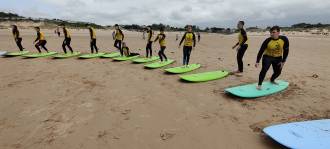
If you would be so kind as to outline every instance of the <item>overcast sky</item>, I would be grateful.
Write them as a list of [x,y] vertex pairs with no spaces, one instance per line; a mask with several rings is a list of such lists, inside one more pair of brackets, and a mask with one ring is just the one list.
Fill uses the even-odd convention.
[[0,11],[14,12],[27,17],[44,18],[55,18],[78,21],[85,21],[103,25],[124,24],[138,24],[142,25],[147,24],[158,23],[169,24],[175,26],[183,26],[187,24],[194,24],[203,27],[207,26],[228,27],[234,27],[239,19],[246,21],[247,26],[266,26],[275,25],[288,26],[293,24],[302,22],[313,23],[330,23],[330,0],[0,0]]

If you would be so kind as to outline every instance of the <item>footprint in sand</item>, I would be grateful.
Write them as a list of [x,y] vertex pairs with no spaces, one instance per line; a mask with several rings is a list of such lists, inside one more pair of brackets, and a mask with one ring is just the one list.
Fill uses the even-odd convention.
[[174,132],[172,132],[164,131],[160,133],[160,135],[161,139],[165,141],[172,138],[176,135]]

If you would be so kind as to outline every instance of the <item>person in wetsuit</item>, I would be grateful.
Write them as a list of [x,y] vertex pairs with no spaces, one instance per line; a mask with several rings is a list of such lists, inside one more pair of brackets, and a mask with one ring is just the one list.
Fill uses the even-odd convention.
[[236,48],[237,54],[236,59],[237,57],[238,70],[233,72],[234,73],[243,73],[243,58],[246,51],[248,47],[248,42],[247,44],[248,39],[246,31],[244,29],[245,22],[243,21],[239,21],[237,25],[238,30],[239,30],[238,38],[238,42],[231,48],[234,49]]
[[35,46],[39,53],[41,53],[40,47],[42,47],[47,53],[48,51],[48,49],[44,46],[48,43],[47,42],[45,38],[44,33],[40,31],[40,27],[35,27],[35,29],[37,33],[37,37],[33,43],[35,44]]
[[70,44],[71,44],[71,37],[70,33],[65,26],[64,24],[62,27],[64,35],[64,40],[62,44],[62,47],[65,54],[67,53],[66,48],[67,46],[71,52],[72,54],[73,52],[73,50]]
[[197,32],[198,40],[199,43],[201,39],[201,37],[200,32]]
[[274,73],[273,74],[270,79],[270,83],[276,84],[275,79],[279,77],[286,61],[289,53],[289,41],[287,37],[285,36],[280,35],[280,27],[278,26],[273,26],[270,30],[271,37],[267,38],[263,43],[258,53],[256,62],[255,67],[257,68],[262,57],[262,67],[261,71],[259,75],[259,81],[257,87],[258,91],[262,89],[262,84],[267,72],[271,65],[272,65]]
[[90,42],[91,53],[94,53],[94,48],[95,50],[95,52],[98,53],[98,47],[96,45],[96,36],[95,29],[93,27],[89,26],[88,28],[90,33],[90,39],[91,37]]
[[139,53],[135,53],[131,52],[128,46],[127,46],[125,42],[122,42],[122,49],[124,56],[128,57],[133,56],[139,55]]
[[180,48],[183,41],[186,41],[184,42],[183,53],[183,66],[188,66],[190,58],[191,51],[192,51],[196,44],[196,38],[194,32],[192,31],[192,27],[193,26],[189,25],[187,27],[187,33],[186,31],[182,38],[180,42],[179,47]]
[[123,56],[123,52],[121,46],[122,46],[122,42],[124,39],[124,35],[121,29],[120,29],[118,24],[115,24],[115,29],[114,40],[115,38],[114,47],[116,47],[120,52],[121,56]]
[[155,43],[158,39],[159,41],[160,49],[158,53],[158,54],[160,58],[161,62],[163,62],[163,60],[167,61],[167,58],[164,52],[166,48],[166,42],[165,40],[166,36],[164,32],[164,27],[161,27],[160,29],[160,33],[159,33],[154,41]]
[[150,26],[147,27],[148,42],[147,40],[146,51],[146,56],[148,59],[149,55],[151,59],[152,55],[152,40],[153,32]]
[[14,39],[20,51],[23,51],[24,49],[21,43],[22,43],[22,36],[21,38],[20,33],[17,26],[16,25],[12,25],[12,33],[14,37]]

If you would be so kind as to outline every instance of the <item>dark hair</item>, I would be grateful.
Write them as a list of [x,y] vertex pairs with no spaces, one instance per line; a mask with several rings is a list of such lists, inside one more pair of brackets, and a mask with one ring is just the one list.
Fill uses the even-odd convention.
[[115,24],[115,27],[119,26],[117,25],[119,24]]
[[33,27],[36,29],[40,30],[40,27]]
[[164,27],[160,27],[160,31],[164,31]]
[[14,34],[17,30],[18,32],[18,29],[16,25],[12,25],[13,27],[12,33],[13,32]]
[[240,21],[238,22],[244,26],[245,24],[245,22],[244,21]]
[[272,26],[274,27],[270,28],[270,32],[274,31],[275,30],[279,32],[280,32],[280,27],[278,26]]

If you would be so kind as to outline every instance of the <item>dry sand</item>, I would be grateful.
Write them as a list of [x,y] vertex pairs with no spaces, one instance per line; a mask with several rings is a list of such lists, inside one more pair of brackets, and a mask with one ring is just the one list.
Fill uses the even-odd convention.
[[[329,91],[330,77],[330,65],[329,61],[330,51],[330,38],[322,36],[289,36],[290,42],[290,54],[280,79],[288,80],[291,84],[286,91],[272,96],[249,100],[244,100],[226,95],[222,91],[227,87],[248,83],[256,82],[259,70],[253,67],[257,53],[262,41],[268,36],[263,34],[254,34],[249,37],[249,48],[245,56],[245,72],[242,77],[230,76],[224,79],[203,83],[192,84],[180,82],[178,75],[166,75],[162,69],[152,70],[143,69],[143,65],[126,62],[113,62],[109,59],[100,59],[80,60],[73,58],[61,60],[54,60],[50,58],[30,59],[24,59],[20,57],[8,58],[0,58],[0,149],[20,148],[29,149],[161,149],[217,149],[222,148],[249,149],[283,148],[259,131],[266,126],[279,123],[324,118],[330,118],[330,95]],[[236,52],[230,48],[237,40],[237,35],[202,34],[202,39],[192,53],[191,62],[202,64],[202,68],[191,73],[223,69],[236,70]],[[72,31],[72,45],[74,49],[83,52],[89,52],[89,37],[88,30]],[[168,33],[166,54],[177,61],[173,66],[182,65],[182,50],[177,48],[178,42],[175,41],[175,33]],[[141,40],[143,34],[125,31],[127,44],[132,49],[143,49],[134,51],[144,54],[145,40]],[[97,35],[98,39],[97,43],[101,51],[107,52],[114,48],[111,32],[98,30]],[[17,49],[9,30],[0,30],[0,50],[16,51]],[[56,37],[52,30],[46,30],[45,34],[48,41],[47,48],[61,52],[62,37]],[[27,50],[36,51],[31,43],[35,38],[35,32],[31,30],[22,30],[23,44]],[[158,44],[154,44],[153,48],[158,50]],[[271,69],[266,77],[271,77]],[[316,73],[316,78],[312,77]]]

